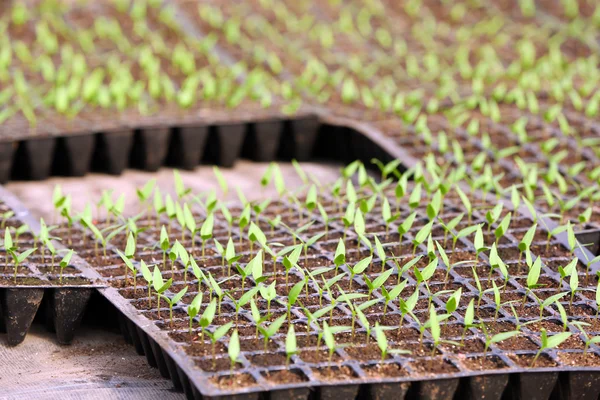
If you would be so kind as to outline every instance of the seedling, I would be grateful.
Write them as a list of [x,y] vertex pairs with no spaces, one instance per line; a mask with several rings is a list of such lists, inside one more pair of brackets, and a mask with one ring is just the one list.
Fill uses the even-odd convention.
[[358,275],[362,274],[369,266],[370,265],[372,260],[372,256],[370,256],[356,263],[354,267],[349,266],[348,264],[348,268],[350,271],[350,275],[349,290],[352,290],[352,284],[355,276]]
[[261,326],[258,328],[264,339],[264,351],[266,352],[268,347],[268,343],[271,337],[273,337],[279,330],[282,325],[286,320],[286,316],[282,315],[274,321],[267,327]]
[[216,342],[220,339],[226,335],[233,325],[234,323],[230,322],[226,324],[221,326],[217,327],[214,332],[206,331],[206,335],[210,338],[212,348],[212,352],[213,368],[216,368]]
[[501,332],[497,334],[492,336],[488,334],[488,330],[486,329],[485,324],[481,324],[481,326],[485,336],[485,345],[482,359],[482,363],[486,356],[488,350],[491,345],[507,340],[520,334],[519,330],[505,332]]
[[439,218],[439,222],[442,227],[444,231],[444,239],[443,243],[444,249],[446,246],[448,233],[452,233],[456,227],[460,223],[464,216],[464,212],[455,217],[446,224],[440,219]]
[[192,336],[193,328],[193,322],[196,317],[201,309],[203,296],[202,292],[199,292],[194,298],[191,303],[187,308],[187,312],[189,319],[189,332],[190,336]]
[[173,306],[179,302],[183,297],[187,291],[188,290],[188,286],[187,286],[177,293],[171,298],[162,294],[159,296],[165,299],[169,306],[169,310],[170,326],[171,330],[173,327]]
[[72,249],[68,251],[68,252],[63,258],[60,262],[60,271],[59,282],[62,283],[63,281],[63,272],[65,268],[69,265],[74,252]]
[[157,315],[160,319],[160,299],[162,294],[168,290],[171,286],[173,282],[172,278],[170,278],[165,282],[159,269],[155,265],[154,269],[153,274],[152,284],[157,294]]
[[546,329],[542,328],[540,340],[541,340],[541,346],[532,361],[531,366],[533,369],[537,360],[541,354],[543,352],[557,347],[565,341],[571,336],[571,332],[564,332],[558,333],[552,336],[548,336]]
[[416,248],[424,242],[430,235],[434,220],[431,220],[431,221],[422,227],[417,233],[412,241],[413,245],[413,257],[416,253]]
[[346,263],[345,249],[344,240],[340,239],[337,246],[334,257],[334,263],[336,267],[335,270],[335,274],[337,275],[339,267],[342,265]]
[[387,357],[388,353],[397,354],[410,354],[411,352],[407,350],[397,349],[389,349],[389,345],[384,331],[390,328],[381,327],[377,321],[374,329],[376,337],[377,344],[381,352],[381,363],[383,363]]

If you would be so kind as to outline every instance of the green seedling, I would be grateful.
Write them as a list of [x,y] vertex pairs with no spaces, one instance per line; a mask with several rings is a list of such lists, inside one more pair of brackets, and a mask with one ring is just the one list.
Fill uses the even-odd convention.
[[154,269],[153,274],[152,284],[154,289],[157,294],[157,315],[160,319],[160,299],[162,294],[168,290],[171,286],[173,282],[172,278],[170,278],[165,282],[159,269],[155,265]]
[[187,291],[188,290],[188,286],[187,286],[177,293],[171,298],[165,295],[161,294],[160,297],[164,298],[167,303],[168,303],[169,307],[170,328],[172,329],[173,327],[173,306],[179,302],[183,297]]
[[212,352],[213,368],[216,368],[216,342],[226,335],[233,325],[232,321],[227,323],[227,324],[217,327],[214,332],[206,331],[206,334],[209,338],[211,342]]
[[187,312],[189,319],[189,333],[191,338],[193,332],[193,324],[194,318],[196,318],[202,306],[203,295],[200,291],[194,298],[190,304],[187,308]]
[[66,267],[69,266],[72,257],[74,253],[72,249],[68,251],[68,252],[63,258],[60,262],[60,271],[59,282],[62,283],[63,281],[63,272]]
[[558,333],[552,336],[548,336],[546,329],[542,328],[540,340],[541,340],[541,346],[532,361],[531,366],[533,369],[537,360],[542,353],[543,352],[557,347],[571,336],[571,332],[564,332]]
[[279,330],[285,321],[287,316],[283,315],[274,321],[267,327],[261,326],[258,328],[264,339],[264,351],[266,352],[268,347],[268,343],[271,337],[273,337]]

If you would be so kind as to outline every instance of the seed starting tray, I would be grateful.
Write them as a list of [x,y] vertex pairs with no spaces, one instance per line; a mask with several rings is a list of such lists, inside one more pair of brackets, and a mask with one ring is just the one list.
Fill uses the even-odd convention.
[[[104,286],[103,282],[90,276],[92,272],[83,260],[73,254],[71,263],[65,268],[61,282],[58,265],[64,254],[57,255],[54,268],[52,269],[51,258],[47,253],[44,258],[41,254],[30,256],[31,260],[20,266],[15,279],[13,266],[5,266],[6,253],[3,249],[0,254],[3,262],[2,266],[3,270],[0,276],[0,314],[3,318],[3,326],[6,331],[9,345],[17,345],[23,341],[31,324],[41,305],[44,304],[48,327],[56,331],[58,343],[69,344],[73,338],[93,289]],[[15,213],[9,217],[0,221],[3,227],[19,227],[26,223],[31,231],[39,233],[39,223],[11,193],[0,187],[0,214]],[[35,247],[32,234],[28,232],[21,235],[19,240],[13,239],[20,246]],[[53,242],[56,249],[64,249],[60,244]]]
[[176,122],[158,121],[147,127],[117,127],[97,133],[70,133],[64,136],[43,136],[0,142],[0,183],[12,179],[44,179],[52,174],[81,176],[92,170],[118,175],[129,166],[154,171],[165,164],[191,170],[203,161],[231,168],[237,158],[242,156],[258,161],[268,161],[278,158],[306,160],[310,158],[319,125],[315,116],[300,113],[291,119],[280,116],[272,117],[245,116],[240,112],[235,118],[224,121],[214,122],[200,117],[190,120],[183,118]]
[[[190,398],[256,398],[268,390],[270,398],[306,398],[314,392],[320,398],[402,398],[406,395],[421,398],[450,398],[458,391],[468,398],[499,398],[504,393],[517,398],[547,398],[554,392],[566,398],[596,398],[600,392],[600,350],[592,344],[589,349],[590,364],[581,365],[582,342],[573,324],[568,325],[573,341],[543,354],[535,368],[528,367],[540,344],[539,329],[526,325],[517,343],[491,345],[483,362],[483,333],[470,328],[464,340],[469,344],[464,352],[451,345],[441,345],[435,355],[431,355],[432,339],[426,330],[422,350],[418,343],[418,323],[408,315],[400,328],[398,308],[391,302],[384,317],[380,305],[368,315],[400,330],[396,334],[391,330],[387,335],[391,347],[412,350],[412,355],[391,356],[380,365],[379,355],[373,352],[374,336],[367,347],[363,342],[336,350],[331,373],[323,353],[325,346],[316,347],[316,328],[311,325],[307,333],[296,330],[300,353],[292,358],[290,366],[295,383],[278,383],[285,369],[284,345],[285,333],[276,334],[264,354],[261,340],[254,342],[255,326],[246,309],[239,316],[239,327],[242,345],[241,363],[235,368],[234,383],[243,387],[232,388],[225,338],[217,342],[217,365],[213,369],[211,347],[197,340],[198,328],[194,327],[195,342],[189,343],[188,323],[185,305],[174,307],[173,331],[169,328],[168,311],[163,301],[160,320],[155,306],[148,307],[143,277],[137,276],[138,294],[133,293],[131,282],[123,287],[123,266],[115,252],[108,255],[113,260],[95,268],[111,285],[99,291],[120,310],[123,332],[142,354]],[[522,298],[525,291],[521,283],[526,276],[519,273],[515,253],[518,238],[532,221],[522,216],[513,221],[512,228],[497,248],[512,273],[503,296],[509,299],[517,294]],[[532,253],[541,257],[543,264],[540,280],[558,286],[557,267],[571,261],[560,237],[551,241],[549,251],[545,250],[546,241],[538,238],[532,245]],[[463,288],[463,299],[478,298],[470,266],[474,264],[474,246],[467,238],[460,238],[455,253],[470,257],[470,263],[452,268],[449,289]],[[333,252],[344,227],[333,221],[329,227],[330,239],[313,245],[308,253],[309,261],[317,260],[312,268],[333,265]],[[315,214],[297,219],[304,212],[293,205],[280,202],[271,204],[263,214],[280,214],[291,227],[315,219],[314,231],[323,231],[324,223]],[[594,335],[600,327],[595,317],[596,303],[583,292],[575,294],[573,319],[594,322],[590,335]],[[162,252],[147,249],[158,241],[158,230],[149,230],[139,236],[140,259],[162,261]],[[465,303],[461,304],[444,329],[444,339],[460,340]],[[207,259],[198,265],[220,278],[223,270],[212,246],[206,246]],[[348,231],[346,242],[348,263],[355,263],[369,253],[363,245],[358,253],[354,235]],[[501,331],[514,329],[516,321],[506,304],[499,309],[495,326]],[[550,332],[561,331],[560,317],[554,308],[546,307],[541,324]],[[495,307],[491,294],[482,295],[479,318],[489,323],[493,320]],[[345,304],[336,303],[331,325],[349,325],[351,315]],[[533,321],[539,307],[529,294],[518,323]],[[218,324],[235,319],[235,304],[224,297]],[[461,207],[457,197],[448,194],[443,212],[455,216]],[[421,294],[414,314],[427,320],[427,293],[420,287]],[[189,305],[197,290],[198,282],[188,270],[189,290],[182,302]],[[477,269],[481,271],[483,289],[491,287],[487,278],[486,255],[481,253]],[[183,287],[182,265],[176,263],[175,284],[167,294],[171,296]],[[378,219],[366,219],[369,232],[384,237],[384,229]],[[494,205],[481,200],[471,222],[483,222],[482,214]],[[402,241],[402,259],[411,258],[411,234],[405,234]],[[312,295],[299,297],[314,311],[320,307],[311,282]],[[222,222],[215,225],[215,237],[223,243],[228,239],[227,228]],[[291,315],[296,326],[306,325],[306,316],[294,305]],[[430,281],[432,294],[444,289],[443,273]],[[289,245],[289,235],[277,230],[269,238]],[[380,260],[375,258],[367,275],[374,277],[381,271]],[[536,295],[547,297],[557,291],[553,287],[532,290]],[[354,277],[354,290],[366,290],[362,277]],[[445,294],[432,300],[439,312],[447,298]],[[286,311],[273,301],[271,312],[277,317]],[[424,225],[426,220],[424,208],[418,208],[418,224]],[[278,271],[269,279],[286,280],[279,262]],[[403,276],[411,286],[415,285],[414,275],[406,271]],[[357,320],[356,334],[364,340],[365,330]],[[333,217],[338,206],[331,200],[327,206]],[[291,286],[301,278],[292,271],[289,278]],[[270,274],[272,266],[267,257],[264,268],[265,274]],[[180,238],[181,232],[173,226],[171,239]],[[248,244],[244,242],[245,256],[241,261],[248,262]],[[583,289],[596,287],[595,281],[584,284]],[[546,237],[542,224],[536,237]],[[592,266],[589,276],[594,277],[598,266]],[[416,254],[426,254],[426,249],[421,245]],[[267,232],[267,222],[260,216],[263,229]],[[236,244],[239,239],[235,230],[231,234]],[[404,217],[411,211],[401,205]],[[234,280],[230,287],[239,287],[239,280]],[[164,279],[170,276],[168,262]],[[286,322],[279,332],[288,332]],[[389,232],[396,232],[396,226],[392,224]],[[387,268],[396,268],[388,260]],[[389,250],[398,251],[396,244]]]

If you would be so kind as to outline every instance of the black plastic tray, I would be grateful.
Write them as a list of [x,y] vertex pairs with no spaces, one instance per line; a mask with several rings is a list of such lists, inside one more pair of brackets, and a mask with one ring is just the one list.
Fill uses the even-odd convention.
[[[74,255],[69,266],[76,268],[76,273],[68,273],[64,275],[65,282],[61,283],[58,279],[58,274],[40,270],[35,262],[27,266],[28,274],[18,273],[17,280],[32,280],[21,283],[13,283],[13,276],[11,272],[0,275],[3,279],[0,283],[0,313],[3,318],[2,328],[7,334],[8,345],[17,345],[23,341],[32,322],[39,310],[41,304],[46,304],[45,309],[48,327],[56,332],[58,343],[67,344],[71,342],[93,290],[99,287],[103,287],[104,283],[93,276],[92,271],[78,256]],[[15,213],[10,222],[19,224],[23,223],[27,224],[32,232],[39,232],[39,223],[12,194],[0,186],[0,200],[3,207],[11,210]],[[61,244],[53,242],[57,249],[63,249]]]
[[[519,368],[501,351],[491,349],[488,354],[502,360],[508,368],[496,370],[472,371],[458,368],[456,373],[426,376],[411,376],[411,366],[404,363],[409,375],[401,378],[369,379],[357,362],[349,361],[338,364],[351,368],[356,375],[355,379],[333,383],[316,379],[312,371],[313,367],[298,362],[293,368],[302,372],[309,381],[298,384],[284,385],[267,384],[263,374],[265,370],[245,366],[239,372],[247,372],[258,382],[256,387],[236,390],[218,390],[207,382],[216,374],[200,371],[184,351],[168,336],[168,332],[161,329],[138,310],[114,288],[109,287],[99,290],[121,312],[120,323],[125,337],[134,344],[139,354],[145,354],[150,364],[159,368],[163,376],[171,378],[176,388],[185,391],[189,398],[258,398],[268,393],[269,398],[318,398],[322,399],[337,398],[403,398],[405,394],[410,398],[451,398],[456,392],[463,398],[521,398],[525,399],[534,398],[545,399],[556,396],[560,398],[596,398],[600,393],[600,384],[596,384],[600,375],[600,367],[584,368],[579,367]],[[467,280],[454,275],[456,282],[462,282],[463,287],[473,290]],[[474,252],[472,244],[466,240],[460,239],[466,251]],[[282,348],[281,334],[274,341]],[[475,212],[473,220],[481,220],[482,216]],[[565,238],[560,237],[553,243],[563,243]],[[518,213],[527,218],[527,213],[520,209]],[[519,284],[511,278],[511,284],[518,288]],[[588,381],[590,385],[579,385],[582,380]],[[398,358],[389,362],[403,363]],[[549,357],[554,358],[555,352],[549,352]],[[517,240],[511,237],[512,244]],[[511,318],[505,314],[503,318]],[[591,352],[598,351],[594,347]]]
[[120,175],[126,167],[132,167],[154,172],[165,165],[188,169],[193,169],[202,162],[209,162],[229,168],[242,156],[257,161],[271,161],[279,158],[305,161],[311,158],[320,124],[316,116],[310,114],[302,115],[289,119],[275,117],[268,119],[241,119],[237,122],[201,123],[177,125],[161,124],[157,122],[152,126],[136,129],[128,127],[99,133],[85,132],[66,133],[62,135],[41,137],[32,136],[0,142],[0,184],[12,179],[42,180],[52,175],[83,176],[91,170]]

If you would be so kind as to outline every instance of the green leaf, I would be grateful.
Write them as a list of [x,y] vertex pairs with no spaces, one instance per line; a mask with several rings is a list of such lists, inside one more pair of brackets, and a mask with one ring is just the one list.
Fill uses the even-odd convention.
[[60,267],[64,269],[65,268],[68,266],[74,253],[75,252],[71,249],[63,258],[60,262]]
[[216,311],[217,307],[217,303],[215,298],[212,298],[210,302],[206,308],[205,309],[200,319],[199,323],[200,325],[203,329],[209,326],[212,322],[214,318]]
[[337,267],[338,266],[345,264],[346,260],[345,253],[345,247],[344,243],[342,239],[340,239],[337,246],[334,258],[334,263]]
[[473,325],[475,312],[474,303],[474,299],[471,299],[466,309],[464,316],[464,323],[466,327],[469,327]]
[[[551,349],[557,347],[562,343],[568,339],[572,334],[569,332],[561,332],[547,338],[547,344],[546,348]],[[545,332],[545,330],[542,331]]]
[[529,249],[535,234],[537,228],[537,224],[533,224],[528,230],[521,241],[518,245],[519,250],[522,252]]
[[490,339],[490,343],[492,344],[501,342],[506,340],[512,337],[519,335],[521,333],[518,331],[511,331],[507,332],[502,332],[495,335]]
[[417,213],[413,212],[402,222],[398,228],[398,232],[401,236],[405,234],[409,231],[413,224],[415,220]]
[[203,224],[202,223],[201,232],[200,232],[202,240],[207,240],[211,238],[213,234],[214,219],[214,215],[213,213],[209,213],[206,218]]
[[212,341],[215,342],[227,334],[227,333],[231,328],[233,326],[233,322],[230,322],[217,328],[214,332],[212,336]]
[[296,301],[304,286],[304,281],[298,281],[290,290],[288,294],[288,300],[289,304],[293,305]]
[[422,244],[427,238],[430,235],[434,220],[431,220],[430,222],[425,225],[418,231],[413,240],[413,244],[418,245]]
[[298,352],[297,347],[296,336],[293,323],[292,325],[290,323],[285,343],[286,353],[289,357],[290,356],[297,353]]
[[537,284],[541,271],[541,259],[542,258],[538,257],[533,264],[528,274],[527,279],[527,285],[529,288],[533,288]]
[[376,322],[375,329],[376,338],[377,342],[379,348],[383,354],[387,353],[388,346],[388,342],[384,332],[382,328],[380,327],[378,322]]
[[354,228],[356,233],[360,236],[364,235],[365,231],[365,223],[363,215],[360,209],[357,209],[354,218]]
[[235,363],[239,357],[240,351],[240,344],[239,340],[238,331],[239,330],[235,329],[232,334],[229,341],[228,348],[228,354],[230,359],[232,363]]
[[327,347],[328,347],[331,352],[335,349],[335,340],[333,334],[326,321],[324,322],[323,323],[323,338]]

